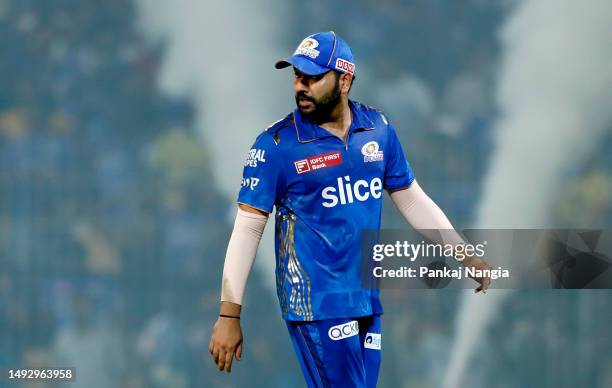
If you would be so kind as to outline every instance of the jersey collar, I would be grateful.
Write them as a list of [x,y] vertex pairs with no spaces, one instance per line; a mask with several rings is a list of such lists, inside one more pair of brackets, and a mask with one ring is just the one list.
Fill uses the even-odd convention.
[[[296,129],[298,141],[303,143],[312,141],[327,137],[334,137],[334,135],[325,129],[317,125],[301,115],[300,111],[296,108],[293,113],[293,121]],[[375,129],[375,125],[360,106],[360,105],[349,99],[349,104],[352,114],[352,121],[349,130],[349,134],[357,130],[370,130]]]

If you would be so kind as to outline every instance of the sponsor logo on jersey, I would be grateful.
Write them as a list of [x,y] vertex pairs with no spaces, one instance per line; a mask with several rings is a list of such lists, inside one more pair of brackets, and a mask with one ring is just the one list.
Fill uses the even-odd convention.
[[381,350],[381,334],[379,333],[372,333],[368,332],[365,337],[364,342],[364,347],[369,349],[380,350]]
[[348,61],[341,58],[337,58],[335,66],[337,70],[345,71],[350,74],[353,75],[355,70],[355,66],[353,63]]
[[295,51],[293,55],[304,55],[314,59],[317,58],[321,51],[315,49],[320,44],[316,40],[308,37],[303,40]]
[[339,204],[342,205],[351,204],[356,200],[362,202],[367,201],[369,198],[380,199],[382,195],[383,184],[380,178],[374,178],[370,181],[362,180],[358,180],[352,183],[349,175],[344,177],[337,177],[337,186],[329,186],[324,188],[321,193],[322,197],[324,200],[322,204],[324,207],[333,208]]
[[266,162],[265,157],[265,150],[261,149],[250,149],[250,151],[249,151],[245,162],[244,165],[250,167],[257,167],[258,163],[264,163]]
[[241,185],[243,187],[249,187],[251,191],[252,190],[257,186],[260,180],[260,179],[255,177],[252,177],[248,178],[242,178]]
[[307,172],[311,170],[307,159],[301,159],[303,160],[295,161],[294,163],[297,173],[299,174]]
[[330,339],[335,340],[340,340],[351,337],[355,335],[359,334],[358,321],[354,320],[349,322],[330,327],[328,331],[328,335]]
[[384,159],[383,151],[379,151],[379,144],[375,141],[370,141],[363,145],[361,151],[364,156],[364,163],[380,161]]
[[342,163],[342,157],[339,151],[335,151],[324,154],[317,155],[302,160],[294,161],[294,163],[297,173],[300,174],[311,171],[317,170],[323,168],[334,166]]

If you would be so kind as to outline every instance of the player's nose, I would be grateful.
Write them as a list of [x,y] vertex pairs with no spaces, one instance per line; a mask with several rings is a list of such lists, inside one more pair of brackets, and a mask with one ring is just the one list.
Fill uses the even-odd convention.
[[294,90],[296,94],[303,91],[304,92],[308,92],[308,86],[306,82],[304,77],[296,76],[293,83]]

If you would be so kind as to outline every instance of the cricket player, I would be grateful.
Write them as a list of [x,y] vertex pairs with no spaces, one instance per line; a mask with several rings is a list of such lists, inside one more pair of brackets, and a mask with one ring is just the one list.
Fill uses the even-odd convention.
[[[275,64],[276,69],[293,67],[296,109],[261,133],[250,150],[245,163],[235,222],[228,246],[224,264],[219,317],[213,329],[209,350],[218,369],[230,372],[233,358],[242,359],[243,339],[240,323],[241,307],[246,284],[267,219],[275,206],[276,288],[282,314],[308,387],[376,387],[381,359],[381,315],[383,311],[378,289],[362,287],[360,275],[360,232],[365,229],[376,230],[380,228],[383,191],[387,191],[397,208],[410,225],[419,231],[444,230],[454,233],[444,242],[464,243],[442,211],[420,188],[403,151],[395,129],[381,111],[348,98],[357,70],[349,45],[332,31],[307,36],[299,45],[292,56]],[[489,269],[486,262],[474,256],[463,260],[463,264],[478,269]],[[490,278],[482,277],[476,292],[488,289]],[[431,239],[442,240],[441,234],[421,232]]]

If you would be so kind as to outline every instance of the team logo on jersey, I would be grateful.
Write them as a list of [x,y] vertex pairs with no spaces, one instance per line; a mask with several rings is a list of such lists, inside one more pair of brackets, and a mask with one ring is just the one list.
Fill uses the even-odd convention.
[[363,145],[361,151],[364,156],[364,163],[382,161],[384,157],[383,152],[379,150],[379,144],[375,141],[370,141]]
[[244,164],[244,166],[253,167],[257,167],[258,163],[258,162],[263,163],[267,162],[266,161],[265,156],[265,150],[261,149],[257,149],[253,148],[254,149],[250,149]]
[[252,190],[257,186],[260,180],[260,179],[255,177],[252,177],[248,178],[242,178],[241,185],[243,187],[249,187],[251,191]]
[[359,330],[358,321],[354,320],[346,323],[333,326],[328,330],[328,334],[329,338],[335,341],[340,340],[351,337],[355,335],[359,334]]
[[335,65],[336,69],[347,72],[348,73],[352,75],[354,74],[355,70],[355,65],[351,62],[348,61],[341,58],[337,58]]
[[321,51],[315,49],[320,44],[314,39],[308,37],[303,40],[295,51],[293,55],[304,55],[314,59],[318,57]]
[[381,334],[379,333],[370,333],[368,332],[365,337],[364,342],[364,348],[372,349],[377,350],[381,350]]
[[327,153],[318,155],[296,161],[294,163],[297,173],[300,174],[316,170],[323,168],[334,166],[342,163],[342,157],[339,151],[335,151]]

